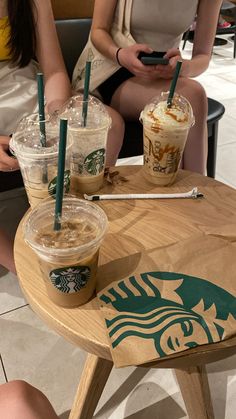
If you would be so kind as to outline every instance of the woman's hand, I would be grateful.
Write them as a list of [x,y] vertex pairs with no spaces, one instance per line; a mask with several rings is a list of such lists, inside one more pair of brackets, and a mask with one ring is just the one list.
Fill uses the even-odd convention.
[[165,65],[157,64],[159,65],[145,65],[137,58],[140,52],[145,52],[149,53],[153,52],[151,48],[144,44],[136,44],[132,46],[127,48],[123,48],[119,51],[118,58],[121,65],[126,68],[136,76],[142,78],[149,80],[154,80],[159,78],[164,79],[172,79],[175,71],[176,66],[178,61],[184,61],[184,67],[188,65],[188,60],[183,60],[180,53],[179,49],[172,49],[168,50],[164,57],[169,59],[169,64]]
[[169,59],[169,64],[165,65],[159,65],[155,66],[156,68],[158,77],[164,79],[172,79],[175,71],[176,66],[178,61],[184,61],[181,56],[179,49],[171,49],[167,51],[164,57]]
[[6,172],[10,171],[14,171],[19,169],[18,161],[14,158],[9,156],[7,153],[7,152],[9,148],[9,144],[10,138],[7,136],[0,136],[0,171],[6,171]]
[[152,79],[157,77],[156,65],[144,65],[138,58],[139,52],[152,53],[153,50],[145,44],[136,44],[126,48],[121,48],[118,53],[118,59],[120,64],[127,69],[133,74],[138,77],[148,79]]

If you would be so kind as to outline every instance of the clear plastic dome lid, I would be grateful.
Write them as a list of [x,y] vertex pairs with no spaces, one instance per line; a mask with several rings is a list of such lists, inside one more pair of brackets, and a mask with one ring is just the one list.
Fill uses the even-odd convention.
[[69,126],[74,127],[81,128],[85,128],[84,119],[84,114],[86,110],[86,128],[90,128],[94,129],[99,128],[106,127],[110,128],[111,124],[111,119],[104,105],[100,100],[93,96],[89,95],[87,102],[83,100],[83,94],[79,94],[72,97],[66,102],[58,116],[68,119]]
[[[59,121],[48,117],[43,121],[39,121],[39,115],[35,113],[25,117],[21,119],[14,132],[10,141],[9,145],[12,152],[15,156],[21,155],[26,157],[26,155],[30,157],[31,154],[35,156],[38,155],[50,155],[54,153],[58,153],[59,141]],[[72,140],[67,133],[67,148],[72,145]],[[42,140],[42,136],[44,137]]]
[[191,105],[187,99],[181,95],[175,92],[172,102],[171,106],[168,105],[169,92],[162,92],[159,96],[153,97],[149,103],[145,107],[140,116],[140,121],[143,123],[145,119],[145,122],[160,126],[168,126],[177,128],[180,127],[191,127],[195,123],[195,119],[193,113]]

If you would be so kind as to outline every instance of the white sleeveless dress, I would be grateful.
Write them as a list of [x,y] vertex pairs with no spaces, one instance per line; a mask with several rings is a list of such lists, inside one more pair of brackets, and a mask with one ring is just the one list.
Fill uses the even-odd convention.
[[171,48],[179,46],[183,34],[189,27],[193,21],[197,11],[198,0],[133,0],[132,4],[130,26],[130,32],[137,43],[146,43],[153,49],[159,51],[165,51]]
[[[137,43],[148,43],[154,50],[165,51],[170,48],[178,47],[183,34],[193,21],[197,12],[199,0],[118,0],[115,12],[113,24],[111,30],[111,35],[115,43],[120,47],[125,47]],[[85,64],[88,59],[92,61],[91,71],[90,88],[92,92],[120,68],[117,63],[103,56],[94,46],[90,38],[78,60],[73,73],[73,87],[76,91],[83,89],[85,73]]]
[[9,135],[13,133],[20,120],[27,115],[36,112],[37,108],[37,87],[36,76],[39,69],[38,64],[32,60],[26,67],[22,68],[15,67],[10,64],[9,61],[0,61],[0,135]]

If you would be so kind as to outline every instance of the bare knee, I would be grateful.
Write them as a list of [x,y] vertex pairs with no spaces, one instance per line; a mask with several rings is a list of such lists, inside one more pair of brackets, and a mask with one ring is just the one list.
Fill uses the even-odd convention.
[[119,112],[118,112],[113,108],[109,106],[106,106],[106,108],[110,116],[112,121],[112,125],[111,128],[114,129],[119,135],[119,133],[123,135],[124,133],[125,124],[124,121],[123,117],[121,116]]
[[17,380],[0,386],[0,417],[2,418],[9,419],[15,417],[19,419],[24,419],[29,417],[33,419],[45,418],[50,419],[56,419],[57,416],[50,403],[44,394],[40,391],[24,381]]
[[9,382],[0,386],[0,398],[3,393],[3,392],[7,394],[9,398],[13,397],[18,398],[25,398],[29,391],[29,390],[31,387],[28,383],[22,380],[16,380]]
[[208,103],[206,94],[205,90],[201,84],[195,80],[181,78],[183,79],[179,79],[178,85],[179,89],[179,93],[186,97],[188,99],[192,106],[196,117],[196,113],[201,113],[203,117],[206,117],[208,109]]
[[38,398],[42,393],[38,390],[26,382],[22,380],[15,380],[0,386],[0,401],[2,397],[6,398],[5,397],[10,401],[17,401],[17,403],[29,403],[32,399]]
[[201,104],[204,108],[207,108],[207,98],[205,90],[201,84],[195,80],[191,80],[190,78],[189,83],[190,97],[194,100]]
[[106,156],[106,166],[114,166],[116,163],[123,141],[124,135],[125,125],[124,121],[122,117],[116,110],[112,108],[107,106],[107,110],[112,120],[111,128],[109,131],[108,136]]

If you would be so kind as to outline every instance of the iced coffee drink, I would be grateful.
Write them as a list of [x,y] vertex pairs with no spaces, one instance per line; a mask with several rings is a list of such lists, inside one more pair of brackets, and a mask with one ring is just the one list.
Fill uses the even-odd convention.
[[[36,117],[22,120],[19,125],[10,142],[10,146],[13,152],[18,159],[22,176],[30,205],[33,207],[44,199],[55,195],[56,190],[57,174],[59,139],[59,123],[49,121],[45,121],[46,147],[42,146],[40,139],[40,124]],[[72,148],[72,138],[68,134],[67,139],[67,145],[65,167],[65,173],[64,180],[65,192],[69,192],[70,182],[70,155]]]
[[[35,206],[44,199],[50,196],[54,197],[56,193],[57,171],[57,163],[55,160],[54,164],[47,165],[47,174],[46,183],[42,179],[42,169],[37,167],[32,167],[29,176],[25,172],[24,180],[24,184],[28,198],[31,208]],[[64,184],[65,192],[69,192],[70,182],[70,169],[66,169],[64,176]],[[67,166],[69,167],[69,161]],[[24,167],[24,173],[26,170]]]
[[54,220],[54,206],[52,201],[45,201],[32,211],[25,224],[25,240],[34,250],[38,255],[41,270],[45,283],[49,298],[56,304],[65,307],[75,307],[85,303],[91,298],[95,291],[99,248],[107,227],[107,218],[103,210],[93,204],[78,199],[73,197],[66,197],[63,203],[63,210],[61,222],[61,228],[58,232],[53,230]]
[[102,187],[104,175],[106,154],[106,147],[108,132],[111,124],[111,120],[103,104],[96,98],[89,96],[86,123],[84,126],[83,109],[84,103],[82,95],[78,95],[71,98],[63,110],[61,115],[68,119],[68,132],[72,135],[73,141],[71,164],[71,192],[76,194],[79,193],[92,193],[97,191]]
[[190,128],[194,123],[194,119],[190,103],[182,96],[175,94],[172,102],[172,106],[168,107],[167,103],[168,93],[162,93],[159,98],[154,98],[152,102],[145,107],[141,114],[140,118],[143,124],[144,158],[144,163],[143,172],[146,179],[152,183],[162,186],[167,186],[172,184],[176,177],[179,167]]

